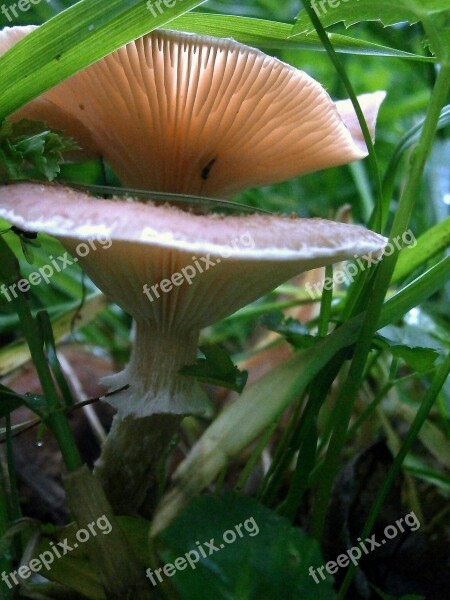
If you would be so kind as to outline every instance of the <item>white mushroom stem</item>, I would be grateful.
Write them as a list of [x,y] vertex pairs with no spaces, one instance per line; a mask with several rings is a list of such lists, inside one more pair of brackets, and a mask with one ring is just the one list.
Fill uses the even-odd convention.
[[189,333],[169,333],[158,331],[155,324],[137,321],[135,331],[135,336],[130,361],[125,370],[117,374],[104,378],[101,383],[106,384],[111,392],[119,391],[108,396],[107,402],[117,409],[122,418],[132,417],[137,418],[148,416],[152,414],[204,414],[207,407],[205,393],[193,379],[179,374],[179,370],[184,366],[195,362],[199,334],[199,330]]
[[[108,397],[108,403],[118,409],[119,413],[115,418],[111,429],[102,449],[101,455],[95,466],[94,473],[100,481],[109,501],[117,514],[128,514],[137,511],[144,500],[147,491],[155,486],[154,476],[169,444],[179,427],[183,414],[195,414],[204,413],[207,406],[205,394],[194,379],[178,374],[182,366],[195,362],[198,337],[198,332],[187,334],[160,334],[153,325],[141,321],[136,324],[134,342],[129,365],[120,373],[104,378],[101,382],[108,385],[110,392],[128,386],[121,391]],[[149,411],[156,413],[148,417]]]

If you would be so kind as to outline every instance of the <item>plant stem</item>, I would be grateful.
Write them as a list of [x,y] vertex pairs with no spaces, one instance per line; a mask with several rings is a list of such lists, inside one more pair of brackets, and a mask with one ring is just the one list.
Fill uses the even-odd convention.
[[114,516],[113,512],[99,483],[85,465],[79,469],[66,475],[64,479],[69,505],[80,527],[84,527],[102,517],[106,517],[111,526],[110,532],[106,535],[99,535],[91,537],[86,543],[86,547],[91,563],[96,569],[106,593],[107,598],[111,600],[123,600],[127,598],[132,598],[138,600],[153,600],[154,596],[149,582],[146,578],[144,569],[135,556]]
[[[372,295],[367,311],[366,317],[355,349],[354,356],[348,377],[341,389],[336,402],[337,409],[336,423],[325,460],[323,473],[316,490],[315,503],[311,523],[312,534],[319,539],[322,535],[333,481],[338,469],[342,449],[345,443],[349,423],[355,400],[361,383],[365,365],[372,345],[373,336],[376,331],[384,301],[395,267],[399,252],[395,252],[378,266]],[[450,69],[447,64],[439,73],[419,144],[412,162],[410,174],[395,216],[390,238],[394,239],[406,232],[415,203],[416,194],[421,182],[426,162],[430,154],[441,111],[446,101],[450,87]]]
[[374,146],[370,132],[356,94],[339,56],[334,49],[333,45],[319,18],[315,12],[309,0],[302,0],[303,5],[320,39],[349,95],[361,127],[365,142],[368,150],[373,179],[376,184],[377,194],[377,206],[373,226],[379,233],[381,230],[382,203],[383,199],[381,178]]
[[[322,337],[328,334],[329,325],[331,316],[332,303],[333,297],[333,289],[334,285],[332,285],[330,289],[324,289],[322,296],[319,320],[318,331],[318,336]],[[333,280],[333,265],[328,265],[325,270],[325,281],[329,279]]]
[[[81,466],[82,462],[72,433],[64,413],[59,410],[61,406],[43,348],[43,343],[40,330],[31,313],[29,305],[25,295],[19,292],[13,300],[32,358],[35,365],[47,404],[47,414],[43,417],[56,439],[63,457],[67,470],[72,471]],[[20,278],[19,264],[14,254],[4,240],[0,238],[0,252],[2,259],[0,266],[0,278],[8,285],[16,285]]]
[[[0,474],[0,541],[8,530],[10,523],[10,506],[5,478],[3,471],[3,464],[0,464],[1,473]],[[0,573],[4,572],[9,573],[12,569],[12,554],[10,541],[5,540],[0,548]],[[13,592],[2,582],[0,582],[0,597],[9,600],[12,596]]]
[[277,419],[274,424],[270,427],[267,430],[262,436],[240,475],[234,489],[236,493],[241,493],[254,469],[264,450],[279,424]]

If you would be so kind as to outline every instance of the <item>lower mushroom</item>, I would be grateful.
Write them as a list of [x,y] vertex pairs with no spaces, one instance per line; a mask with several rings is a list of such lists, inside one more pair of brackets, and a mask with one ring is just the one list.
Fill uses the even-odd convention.
[[118,410],[95,471],[117,513],[134,512],[143,500],[155,462],[162,454],[184,415],[205,413],[210,405],[198,383],[178,373],[181,367],[194,362],[200,330],[220,320],[272,290],[280,284],[301,272],[365,254],[379,254],[386,242],[385,238],[361,227],[317,219],[305,219],[257,214],[243,216],[195,215],[170,206],[127,200],[102,200],[64,187],[27,183],[20,183],[0,188],[0,216],[25,231],[44,232],[54,236],[74,255],[79,242],[102,236],[111,240],[110,249],[91,252],[78,260],[96,285],[135,320],[135,338],[129,364],[125,370],[104,380],[113,394],[104,399]]

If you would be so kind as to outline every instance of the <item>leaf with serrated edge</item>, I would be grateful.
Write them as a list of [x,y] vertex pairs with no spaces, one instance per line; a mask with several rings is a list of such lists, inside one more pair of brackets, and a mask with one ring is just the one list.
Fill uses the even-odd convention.
[[[230,37],[240,43],[268,50],[281,49],[306,49],[324,51],[323,46],[316,33],[291,37],[292,28],[289,24],[261,19],[229,15],[190,13],[177,18],[168,25],[168,29],[193,33],[210,35],[218,37]],[[435,62],[434,58],[414,54],[371,42],[337,34],[329,34],[335,48],[337,52],[373,56],[394,57],[424,62]]]
[[[388,26],[404,22],[412,24],[419,22],[424,15],[431,16],[449,12],[448,0],[398,0],[394,3],[390,0],[342,0],[339,4],[334,0],[335,8],[331,7],[329,0],[317,0],[311,3],[321,20],[323,26],[328,27],[337,23],[343,22],[346,27],[365,21],[380,21],[384,26]],[[314,28],[306,12],[302,10],[292,31],[292,35],[313,32]]]

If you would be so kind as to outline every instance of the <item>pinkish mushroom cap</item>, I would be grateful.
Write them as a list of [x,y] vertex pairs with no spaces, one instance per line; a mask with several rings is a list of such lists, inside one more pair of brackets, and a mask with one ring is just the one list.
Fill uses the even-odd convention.
[[[42,120],[74,137],[83,148],[104,156],[125,185],[157,191],[217,197],[228,197],[246,188],[279,182],[308,172],[349,163],[367,157],[367,151],[359,124],[349,101],[334,103],[321,85],[305,73],[259,51],[230,40],[168,31],[156,31],[125,46],[53,88],[15,113],[12,118],[29,118]],[[383,91],[360,97],[370,130],[374,134],[376,115],[385,95]],[[0,53],[4,52],[31,31],[32,27],[4,28],[0,35]]]

